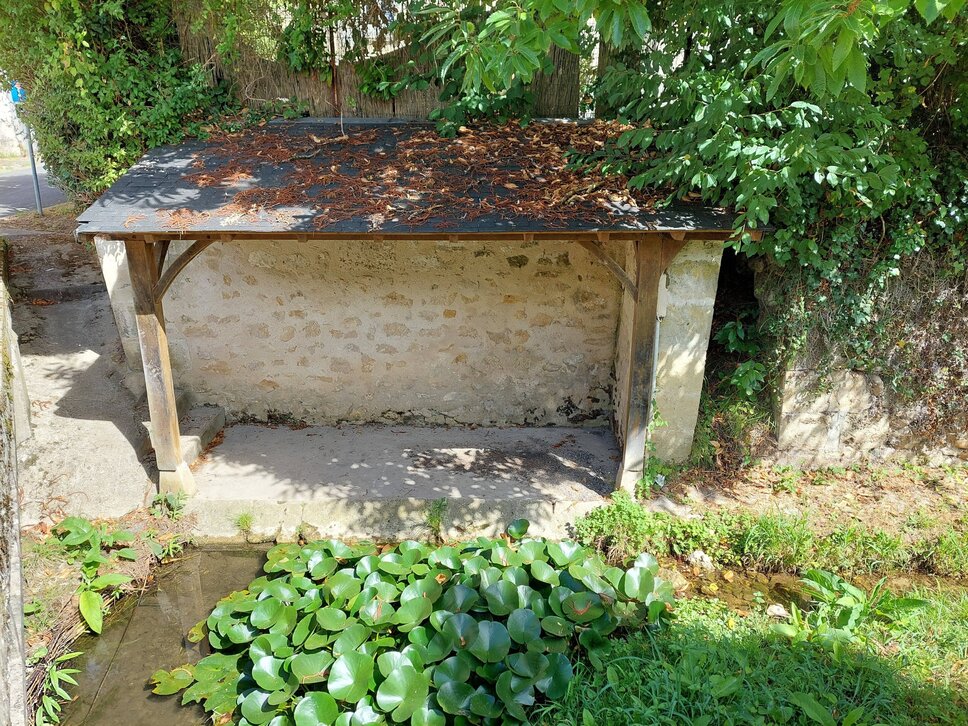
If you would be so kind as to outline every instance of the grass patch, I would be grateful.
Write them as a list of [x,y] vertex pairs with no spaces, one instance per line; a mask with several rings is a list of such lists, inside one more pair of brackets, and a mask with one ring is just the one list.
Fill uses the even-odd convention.
[[936,535],[914,529],[914,538],[906,540],[900,536],[851,524],[819,533],[807,516],[777,513],[757,515],[727,510],[710,510],[700,518],[686,519],[663,513],[650,512],[626,494],[619,492],[614,495],[612,502],[579,519],[575,526],[577,537],[581,542],[598,547],[611,562],[626,562],[642,550],[681,558],[696,550],[702,550],[721,566],[743,566],[766,572],[796,572],[813,567],[839,572],[873,574],[904,570],[918,571],[958,578],[968,577],[968,533],[949,526]]
[[953,577],[963,577],[968,576],[968,532],[959,532],[949,528],[938,537],[928,541],[925,545],[923,551],[923,558],[926,568],[936,574]]
[[[772,620],[760,611],[741,618],[717,601],[688,600],[678,603],[675,621],[664,631],[635,633],[614,642],[601,670],[582,663],[564,699],[536,710],[533,722],[558,726],[584,726],[612,724],[842,724],[853,713],[855,724],[966,724],[966,699],[952,664],[964,656],[966,595],[938,599],[912,627],[887,645],[900,654],[895,658],[880,657],[861,649],[846,649],[838,657],[812,644],[794,644],[772,632]],[[919,654],[918,641],[934,628],[933,653]],[[943,619],[953,612],[961,612],[961,623],[949,625]]]

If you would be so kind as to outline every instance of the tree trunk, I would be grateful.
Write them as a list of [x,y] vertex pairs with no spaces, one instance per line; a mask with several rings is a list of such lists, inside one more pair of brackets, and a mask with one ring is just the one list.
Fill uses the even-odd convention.
[[557,118],[574,118],[578,116],[579,100],[579,56],[553,45],[549,57],[555,69],[549,74],[538,73],[530,87],[534,98],[533,113],[536,117]]

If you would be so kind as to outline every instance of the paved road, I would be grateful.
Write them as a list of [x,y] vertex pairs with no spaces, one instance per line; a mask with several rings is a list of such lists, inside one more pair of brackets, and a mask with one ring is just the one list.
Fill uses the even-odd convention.
[[[16,212],[35,209],[35,203],[32,177],[29,165],[25,168],[0,173],[0,218]],[[45,207],[65,201],[65,196],[61,191],[47,184],[45,171],[38,167],[42,203]]]

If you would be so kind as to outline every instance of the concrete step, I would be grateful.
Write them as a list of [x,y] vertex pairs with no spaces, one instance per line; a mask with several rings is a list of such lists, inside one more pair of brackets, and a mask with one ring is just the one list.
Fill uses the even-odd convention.
[[[204,451],[225,426],[225,411],[221,406],[205,405],[191,406],[191,395],[182,391],[177,397],[177,408],[180,415],[179,426],[181,434],[180,440],[183,460],[190,466],[196,462]],[[143,422],[145,437],[142,447],[144,451],[139,450],[140,456],[149,453],[152,449],[150,441],[150,422]]]
[[291,427],[239,424],[226,428],[224,439],[194,471],[198,493],[189,500],[186,511],[193,515],[198,541],[292,541],[299,537],[340,537],[392,541],[438,534],[446,539],[498,534],[514,519],[525,518],[532,522],[532,533],[553,537],[566,536],[574,520],[603,503],[612,489],[620,452],[608,430],[563,427],[513,428],[414,427],[398,425],[360,425]]
[[197,461],[208,446],[225,427],[225,411],[221,406],[202,405],[191,408],[180,420],[182,459],[190,466]]

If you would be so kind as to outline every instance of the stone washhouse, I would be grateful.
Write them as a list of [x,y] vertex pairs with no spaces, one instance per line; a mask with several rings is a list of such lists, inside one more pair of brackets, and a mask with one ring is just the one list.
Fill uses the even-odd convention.
[[[521,128],[462,130],[454,139],[441,139],[429,123],[306,119],[152,150],[79,218],[78,236],[96,243],[129,367],[147,395],[161,491],[187,492],[201,536],[232,538],[244,513],[260,536],[288,539],[304,531],[366,537],[418,535],[435,516],[445,533],[496,530],[512,517],[527,516],[545,533],[555,534],[617,487],[634,490],[650,451],[673,461],[688,456],[695,428],[723,241],[735,234],[730,213],[691,204],[660,206],[661,197],[627,192],[625,178],[583,175],[569,167],[568,150],[595,155],[620,131],[609,124],[537,123]],[[218,445],[195,461],[228,417]],[[649,429],[656,412],[663,425]]]

